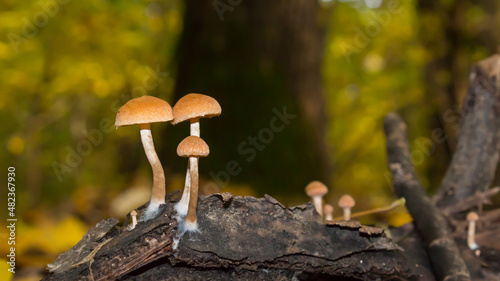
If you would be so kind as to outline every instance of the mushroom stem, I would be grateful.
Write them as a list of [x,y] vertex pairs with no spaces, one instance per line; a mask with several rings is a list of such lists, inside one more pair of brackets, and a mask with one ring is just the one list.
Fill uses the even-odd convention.
[[351,216],[351,208],[343,208],[344,220],[350,220]]
[[479,246],[475,241],[475,230],[476,222],[472,220],[470,221],[469,222],[468,232],[467,241],[468,246],[471,250],[475,250],[479,248]]
[[323,216],[322,196],[313,196],[312,199],[313,199],[313,203],[317,212],[318,212],[320,216]]
[[194,136],[200,137],[200,127],[199,118],[194,118],[190,119],[190,133],[193,137]]
[[182,196],[178,203],[174,206],[178,214],[182,216],[186,216],[188,209],[190,194],[191,179],[190,174],[190,165],[188,160],[187,170],[186,171],[185,185]]
[[327,214],[325,218],[326,221],[332,221],[333,219],[333,215],[331,214]]
[[134,229],[137,224],[137,213],[134,209],[130,214],[131,214],[132,220],[132,224],[131,229]]
[[187,214],[186,219],[186,229],[190,230],[194,230],[197,228],[196,219],[196,212],[198,196],[198,186],[199,182],[198,173],[198,157],[189,157],[190,169],[191,185],[190,192],[189,205]]
[[163,169],[154,147],[154,144],[151,133],[150,124],[140,124],[140,128],[141,138],[146,155],[150,164],[152,168],[153,174],[153,185],[151,197],[150,204],[147,209],[152,211],[157,208],[160,204],[165,204],[165,178]]

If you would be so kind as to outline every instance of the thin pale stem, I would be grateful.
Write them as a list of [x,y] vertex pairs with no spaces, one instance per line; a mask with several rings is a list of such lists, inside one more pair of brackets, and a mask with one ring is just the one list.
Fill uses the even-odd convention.
[[478,246],[475,241],[475,230],[476,222],[474,221],[469,221],[468,234],[467,241],[468,247],[472,250],[474,250],[478,248]]
[[165,197],[166,193],[165,188],[165,178],[163,169],[160,161],[155,150],[150,128],[150,124],[141,124],[140,127],[141,138],[146,155],[150,164],[152,168],[153,174],[153,185],[151,199],[150,204],[154,204],[157,205],[165,203]]
[[190,119],[190,133],[193,137],[194,136],[200,137],[200,127],[199,118],[192,118],[194,119]]
[[322,196],[314,196],[312,197],[313,203],[314,204],[316,211],[321,215],[319,216],[323,216],[323,215]]
[[185,216],[187,213],[189,203],[190,193],[191,180],[190,173],[190,168],[189,159],[188,162],[185,181],[185,185],[182,196],[178,203],[176,205],[176,209],[178,213],[182,216]]
[[343,219],[346,220],[346,221],[351,219],[351,208],[343,208],[343,212],[344,216]]
[[326,214],[325,219],[326,221],[330,221],[333,220],[333,215],[331,214]]
[[196,225],[196,212],[198,196],[198,186],[199,182],[198,173],[198,158],[196,157],[189,157],[190,167],[191,186],[190,193],[189,206],[186,218],[186,223],[190,224],[192,226]]
[[136,228],[135,227],[137,224],[137,215],[132,215],[132,228]]

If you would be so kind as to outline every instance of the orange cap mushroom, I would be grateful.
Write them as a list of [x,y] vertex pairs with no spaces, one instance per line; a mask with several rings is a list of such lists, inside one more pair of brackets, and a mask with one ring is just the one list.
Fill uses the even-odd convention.
[[[177,101],[173,108],[174,121],[170,122],[174,125],[187,120],[190,120],[190,135],[200,137],[200,127],[199,118],[211,118],[221,114],[221,108],[218,102],[213,98],[206,95],[195,93],[191,93],[186,95]],[[187,207],[190,194],[190,171],[189,162],[188,163],[185,184],[182,196],[178,203],[174,206],[176,210],[180,215],[185,216],[187,212]]]
[[344,215],[344,220],[350,220],[351,213],[351,209],[355,206],[355,200],[349,195],[343,195],[339,200],[338,204],[341,209],[342,207]]
[[173,108],[173,112],[174,118],[171,123],[174,125],[187,120],[190,120],[191,126],[191,135],[194,135],[200,137],[199,124],[199,118],[209,118],[217,116],[221,114],[221,108],[218,102],[213,98],[209,96],[195,93],[190,94],[186,95],[177,101]]
[[333,216],[334,208],[333,206],[329,204],[325,204],[324,207],[325,220],[327,221],[331,221],[333,220]]
[[192,231],[197,229],[196,218],[196,212],[198,196],[198,187],[199,183],[198,172],[198,161],[199,157],[204,157],[208,156],[210,152],[208,146],[204,140],[199,137],[195,136],[188,136],[178,145],[177,150],[177,154],[182,157],[189,157],[189,161],[191,185],[190,191],[189,202],[185,225],[186,230],[190,230]]
[[167,102],[158,98],[150,96],[143,96],[129,101],[118,110],[115,123],[116,127],[136,124],[140,125],[141,140],[147,157],[153,171],[153,184],[151,200],[141,220],[147,220],[154,217],[159,209],[159,205],[165,203],[165,178],[163,169],[160,161],[156,153],[150,127],[150,123],[171,121],[173,118],[172,109]]
[[318,181],[312,181],[306,186],[305,191],[307,195],[308,196],[312,198],[316,211],[323,217],[322,197],[328,193],[328,188],[322,182]]

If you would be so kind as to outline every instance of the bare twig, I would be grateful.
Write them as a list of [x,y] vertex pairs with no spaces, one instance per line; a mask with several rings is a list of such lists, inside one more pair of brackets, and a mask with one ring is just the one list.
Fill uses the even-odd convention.
[[[390,206],[372,209],[351,214],[350,219],[355,218],[373,214],[378,213],[383,213],[391,211],[395,209],[400,206],[405,204],[405,200],[404,198],[400,198],[392,203]],[[333,219],[335,221],[339,221],[345,219],[342,217],[337,217]]]
[[500,191],[500,187],[496,187],[488,190],[484,192],[478,191],[472,196],[465,199],[446,208],[442,210],[443,214],[447,216],[453,215],[460,212],[466,211],[477,206],[485,204],[491,204],[490,198],[496,195]]
[[384,128],[387,139],[388,163],[392,174],[394,190],[397,195],[406,199],[406,206],[413,218],[415,226],[427,249],[431,263],[436,274],[438,280],[470,280],[470,275],[465,263],[449,230],[445,219],[434,205],[430,199],[425,193],[420,182],[417,178],[413,167],[410,160],[410,152],[406,130],[406,126],[400,117],[396,114],[388,114],[385,119]]

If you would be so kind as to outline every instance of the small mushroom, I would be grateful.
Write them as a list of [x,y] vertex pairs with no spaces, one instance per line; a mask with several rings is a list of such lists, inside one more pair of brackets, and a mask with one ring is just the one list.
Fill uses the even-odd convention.
[[479,246],[475,241],[475,231],[476,223],[479,219],[478,213],[474,212],[469,212],[466,218],[469,223],[468,227],[468,231],[467,242],[469,248],[473,251],[478,250]]
[[[186,95],[177,101],[173,108],[174,120],[170,122],[174,125],[187,120],[190,120],[190,135],[200,137],[200,127],[199,118],[209,118],[217,116],[221,114],[221,108],[218,102],[213,98],[209,96],[201,94],[192,93],[187,95]],[[186,174],[185,185],[182,196],[178,203],[174,206],[179,215],[185,216],[187,212],[190,193],[190,162],[188,162],[187,170]]]
[[312,198],[316,211],[322,216],[323,216],[322,197],[328,193],[328,188],[324,184],[319,181],[312,181],[306,186],[305,191],[307,195],[308,196]]
[[[404,206],[406,201],[404,197],[401,197],[401,198],[393,202],[390,206],[372,209],[354,213],[350,214],[350,219],[364,216],[378,213],[382,213],[391,211],[402,205]],[[338,217],[333,219],[334,220],[341,220],[344,218],[342,217]]]
[[116,127],[136,124],[140,124],[140,131],[142,143],[147,157],[153,172],[153,185],[151,199],[147,208],[140,218],[145,221],[155,217],[159,209],[159,205],[165,204],[165,178],[163,169],[154,147],[150,124],[156,122],[165,122],[173,119],[172,109],[167,102],[158,98],[150,96],[143,96],[129,101],[118,110],[115,123]]
[[198,171],[198,161],[199,157],[205,157],[209,155],[209,148],[205,141],[199,137],[195,136],[188,136],[178,145],[177,150],[177,154],[182,157],[189,157],[190,168],[189,173],[190,173],[191,185],[190,191],[189,202],[185,224],[185,229],[191,231],[197,230],[196,216],[196,212],[198,196],[198,188],[199,184]]
[[132,219],[132,223],[130,227],[130,230],[134,229],[137,224],[137,214],[136,210],[132,210],[130,213],[130,215]]
[[333,206],[329,204],[325,204],[324,207],[325,221],[331,221],[333,220],[333,216],[334,208]]
[[351,210],[355,205],[355,200],[349,195],[343,195],[339,200],[338,204],[340,208],[344,209],[343,210],[344,220],[350,220],[351,214]]

